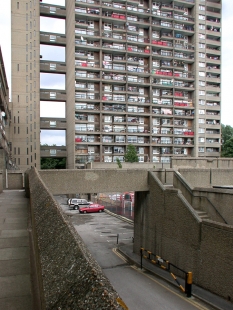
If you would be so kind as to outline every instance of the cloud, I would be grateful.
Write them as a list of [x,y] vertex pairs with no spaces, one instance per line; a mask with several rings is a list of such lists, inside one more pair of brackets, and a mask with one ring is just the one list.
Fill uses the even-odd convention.
[[51,89],[58,89],[65,90],[65,74],[46,73],[45,73],[40,73],[40,88]]
[[40,55],[42,56],[42,60],[60,61],[65,62],[65,47],[53,46],[44,45],[40,45]]
[[66,134],[65,130],[41,130],[40,140],[42,145],[45,144],[51,145],[64,146],[66,145]]

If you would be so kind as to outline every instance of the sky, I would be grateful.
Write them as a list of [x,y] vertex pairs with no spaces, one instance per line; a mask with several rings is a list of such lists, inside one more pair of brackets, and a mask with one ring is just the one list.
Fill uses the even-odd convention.
[[[233,98],[231,91],[233,88],[231,76],[233,72],[233,33],[232,29],[233,7],[233,0],[222,0],[223,5],[222,16],[222,101],[221,120],[222,124],[233,126]],[[11,10],[10,0],[0,0],[0,43],[3,55],[9,88],[11,89],[11,28],[11,18],[10,14]],[[41,116],[65,117],[65,103],[56,103],[56,108],[54,103],[42,102],[41,105]],[[65,81],[64,76],[58,74],[55,80],[53,78],[53,84],[51,84],[51,78],[49,74],[41,74],[41,88],[59,88],[64,89],[65,85]],[[65,25],[64,22],[59,22],[53,19],[41,18],[41,30],[46,32],[48,28],[52,32],[59,32],[64,33],[65,29]],[[49,59],[51,54],[58,60],[65,61],[65,48],[54,48],[50,47],[49,49],[45,46],[41,45],[41,51],[40,53],[44,59]],[[56,145],[64,145],[65,143],[64,130],[60,134],[57,132],[57,138],[53,140]],[[42,131],[41,136],[41,144],[45,143],[50,144],[50,138],[48,135],[47,131]],[[48,3],[53,4],[64,5],[65,0],[43,0],[43,3]],[[52,23],[48,21],[52,19]],[[48,105],[50,105],[50,109],[48,109]],[[56,143],[59,139],[59,144]]]

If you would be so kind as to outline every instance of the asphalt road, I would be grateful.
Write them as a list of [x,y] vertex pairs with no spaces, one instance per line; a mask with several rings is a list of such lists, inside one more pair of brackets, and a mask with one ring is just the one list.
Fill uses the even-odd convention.
[[[187,298],[179,289],[142,269],[128,263],[121,254],[117,250],[117,246],[132,243],[133,231],[133,226],[125,222],[106,213],[79,214],[79,211],[69,211],[68,206],[62,203],[62,199],[58,199],[63,210],[69,217],[75,228],[111,283],[130,310],[154,310],[175,310],[214,309],[193,298]],[[119,236],[119,242],[117,245],[117,233]]]

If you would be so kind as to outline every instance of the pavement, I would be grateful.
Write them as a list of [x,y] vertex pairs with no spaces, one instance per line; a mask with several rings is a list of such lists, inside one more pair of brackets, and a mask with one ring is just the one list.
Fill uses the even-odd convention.
[[0,309],[9,310],[28,310],[37,309],[37,306],[34,305],[33,292],[34,285],[33,285],[31,268],[30,251],[30,246],[29,215],[29,199],[25,198],[25,190],[5,190],[0,195]]
[[[211,307],[215,309],[222,310],[233,310],[233,303],[222,298],[196,285],[192,284],[192,296],[201,300],[207,304]],[[143,258],[142,261],[142,268],[146,271],[153,274],[174,285],[178,288],[178,286],[171,276],[169,272],[162,269],[159,266],[152,263],[148,260]],[[128,261],[134,264],[139,267],[141,267],[141,256],[133,252],[133,244],[126,244],[118,247],[118,251],[125,256]],[[105,208],[105,212],[122,220],[133,225],[133,221],[127,218],[120,215],[115,214]],[[177,279],[182,286],[185,287],[185,281],[177,276]]]
[[[31,240],[31,226],[29,214],[29,199],[25,198],[25,190],[5,190],[0,195],[0,309],[9,310],[36,310],[40,309],[38,295],[33,258],[33,246]],[[230,302],[195,285],[192,285],[192,293],[195,297],[204,301],[214,309],[225,310],[233,310],[233,303]],[[177,286],[170,274],[147,260],[143,258],[143,269],[156,275]],[[141,263],[141,259],[140,255],[133,253],[133,244],[119,245],[118,250],[129,260],[140,267]],[[128,222],[133,222],[127,219],[117,216]],[[182,280],[179,281],[183,284]]]

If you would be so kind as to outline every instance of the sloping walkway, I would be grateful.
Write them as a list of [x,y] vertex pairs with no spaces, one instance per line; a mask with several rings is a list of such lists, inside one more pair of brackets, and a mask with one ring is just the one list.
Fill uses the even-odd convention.
[[34,310],[31,289],[31,276],[29,239],[28,224],[28,200],[25,196],[25,191],[15,190],[7,190],[0,194],[0,309],[9,310]]

